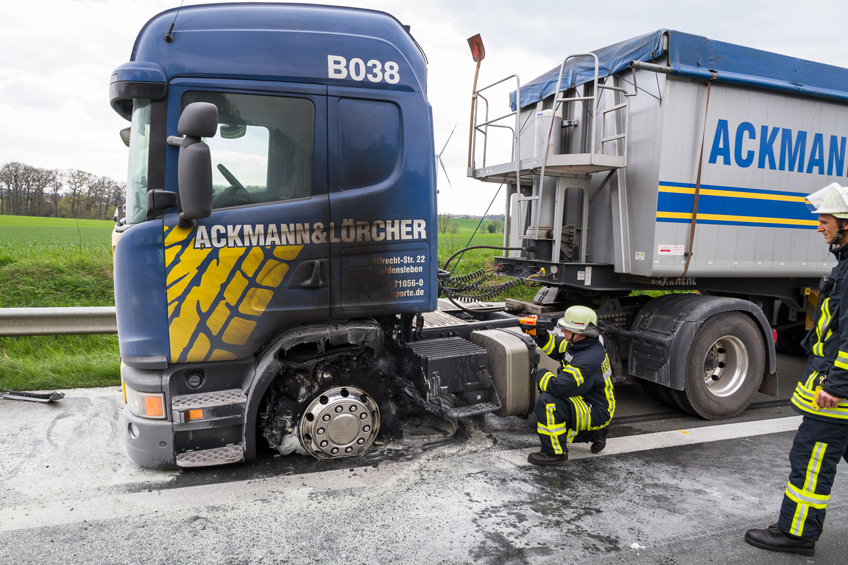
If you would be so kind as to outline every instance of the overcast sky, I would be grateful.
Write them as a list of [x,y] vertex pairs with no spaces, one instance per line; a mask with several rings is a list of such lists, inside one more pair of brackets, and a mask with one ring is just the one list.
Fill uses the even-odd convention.
[[[651,2],[625,1],[457,0],[360,0],[353,2],[324,2],[330,4],[353,5],[387,11],[409,26],[429,58],[429,98],[434,111],[436,149],[440,150],[455,124],[457,129],[443,156],[454,189],[450,188],[439,170],[440,212],[483,214],[498,185],[483,184],[466,178],[469,109],[474,69],[466,39],[477,32],[482,34],[487,51],[479,82],[481,86],[517,72],[524,83],[559,64],[566,55],[591,50],[658,29],[668,28],[848,68],[848,1],[655,0]],[[128,124],[109,107],[108,89],[111,70],[128,60],[135,37],[146,21],[161,11],[179,5],[179,0],[3,0],[0,4],[0,164],[15,160],[43,168],[77,168],[125,181],[127,151],[117,133]],[[492,115],[507,112],[505,95],[493,100]],[[492,212],[504,211],[500,198]],[[210,3],[186,0],[185,5]]]

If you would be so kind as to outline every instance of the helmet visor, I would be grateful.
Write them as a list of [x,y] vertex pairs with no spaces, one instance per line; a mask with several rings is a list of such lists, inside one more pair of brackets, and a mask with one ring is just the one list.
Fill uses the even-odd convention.
[[810,210],[815,214],[824,214],[843,213],[848,212],[848,194],[845,189],[837,183],[831,183],[831,184],[805,197],[805,203]]

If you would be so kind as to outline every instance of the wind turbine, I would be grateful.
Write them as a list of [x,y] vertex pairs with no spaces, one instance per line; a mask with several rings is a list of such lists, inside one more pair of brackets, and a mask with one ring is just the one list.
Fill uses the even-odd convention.
[[436,159],[443,171],[445,175],[451,189],[452,189],[452,185],[449,178],[447,171],[444,165],[441,157],[449,142],[454,132],[457,125],[455,125],[448,137],[448,138],[441,151],[437,154]]

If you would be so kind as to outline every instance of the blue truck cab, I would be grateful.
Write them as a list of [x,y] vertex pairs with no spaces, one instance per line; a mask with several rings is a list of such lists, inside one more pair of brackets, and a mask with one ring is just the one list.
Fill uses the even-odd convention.
[[[371,446],[386,415],[387,387],[376,368],[397,345],[391,338],[411,329],[416,314],[437,309],[436,197],[432,113],[427,97],[426,56],[405,27],[386,13],[350,8],[276,4],[224,4],[165,11],[149,21],[137,36],[129,61],[113,71],[110,88],[111,107],[131,123],[126,216],[119,222],[114,264],[115,293],[124,388],[128,405],[125,415],[128,453],[140,465],[155,467],[194,466],[235,462],[255,457],[258,434],[282,453],[307,452],[317,457],[354,456]],[[182,136],[180,116],[212,107],[212,130]],[[212,204],[204,215],[190,211],[188,187]],[[198,152],[207,154],[208,165],[186,164]]]

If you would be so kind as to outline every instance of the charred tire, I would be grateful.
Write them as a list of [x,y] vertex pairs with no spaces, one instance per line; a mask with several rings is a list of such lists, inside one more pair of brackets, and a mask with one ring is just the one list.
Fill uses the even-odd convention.
[[[322,358],[309,364],[287,359],[283,368],[266,393],[264,408],[260,413],[259,429],[271,448],[283,455],[295,453],[322,458],[349,457],[363,454],[372,444],[379,433],[394,438],[401,438],[400,422],[395,413],[393,367],[384,359],[377,361],[365,352],[351,352],[328,358]],[[355,415],[355,421],[346,415]]]
[[754,322],[746,314],[731,312],[716,315],[705,322],[696,334],[690,345],[686,362],[685,391],[671,391],[682,407],[694,415],[710,420],[731,418],[741,413],[749,404],[760,386],[764,374],[765,352],[762,334]]

